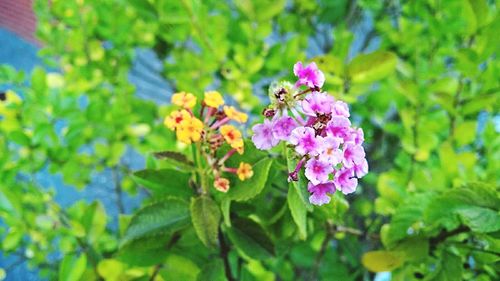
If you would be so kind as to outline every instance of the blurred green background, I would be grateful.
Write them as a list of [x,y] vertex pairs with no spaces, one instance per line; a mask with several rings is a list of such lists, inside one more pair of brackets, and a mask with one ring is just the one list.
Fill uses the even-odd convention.
[[[176,91],[188,91],[200,97],[205,90],[216,89],[251,115],[248,127],[261,119],[260,113],[267,102],[267,88],[273,80],[290,79],[295,61],[315,61],[326,74],[325,90],[350,104],[353,123],[364,129],[370,172],[353,196],[335,198],[330,207],[308,213],[308,239],[274,233],[271,218],[263,215],[261,223],[272,239],[278,255],[265,259],[235,259],[235,266],[240,280],[500,280],[500,136],[500,35],[500,1],[476,0],[369,1],[365,0],[243,0],[239,1],[197,0],[38,0],[32,4],[38,20],[36,34],[38,46],[7,53],[10,40],[3,40],[0,55],[6,64],[0,66],[0,224],[0,280],[196,280],[204,280],[210,253],[191,235],[161,261],[163,271],[153,276],[155,266],[140,266],[118,260],[119,242],[132,212],[151,194],[133,180],[132,171],[156,166],[150,152],[166,150],[186,151],[162,124],[162,118],[170,111],[169,96]],[[39,57],[31,59],[36,68],[15,65],[16,59],[30,55],[36,48]],[[2,37],[12,36],[2,30]],[[282,215],[291,222],[289,213]]]

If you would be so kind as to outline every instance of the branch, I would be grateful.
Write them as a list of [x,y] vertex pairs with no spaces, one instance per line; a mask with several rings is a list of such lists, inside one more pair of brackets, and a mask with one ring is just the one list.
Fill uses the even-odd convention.
[[228,256],[230,248],[229,247],[226,242],[224,238],[221,230],[219,228],[219,233],[218,238],[220,246],[220,257],[223,259],[224,263],[225,274],[228,281],[233,281],[235,280],[232,275]]
[[437,236],[430,239],[429,242],[431,251],[435,249],[439,243],[443,242],[448,238],[469,231],[469,227],[463,225],[451,231],[441,231]]

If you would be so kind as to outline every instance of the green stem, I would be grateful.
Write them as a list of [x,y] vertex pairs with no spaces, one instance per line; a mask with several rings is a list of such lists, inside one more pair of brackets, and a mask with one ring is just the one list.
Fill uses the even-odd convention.
[[201,148],[199,143],[194,144],[194,142],[192,145],[193,159],[195,163],[196,167],[196,182],[201,188],[201,193],[203,194],[207,194],[208,192],[208,181],[207,174],[203,168],[202,161],[201,152]]

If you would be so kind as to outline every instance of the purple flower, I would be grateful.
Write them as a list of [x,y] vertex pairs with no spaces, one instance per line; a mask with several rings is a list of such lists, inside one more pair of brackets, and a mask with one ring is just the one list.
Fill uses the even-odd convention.
[[327,136],[323,138],[323,140],[322,145],[319,156],[318,156],[321,161],[327,162],[333,165],[336,165],[342,162],[343,155],[341,150],[339,148],[340,144],[342,141],[342,139],[335,137],[331,136]]
[[333,194],[336,190],[335,186],[333,182],[326,182],[326,183],[315,185],[311,183],[308,184],[308,191],[313,194],[309,197],[310,204],[311,203],[315,205],[321,205],[326,204],[330,202],[330,198],[327,194]]
[[274,139],[275,138],[280,140],[284,140],[286,141],[290,137],[292,130],[296,128],[298,126],[297,125],[296,121],[292,118],[288,116],[282,116],[274,121],[273,132]]
[[252,137],[252,140],[257,148],[263,150],[269,149],[273,147],[278,144],[279,140],[273,137],[273,123],[267,119],[266,120],[265,118],[264,123],[255,125],[252,129],[254,134]]
[[345,141],[350,137],[350,125],[351,125],[350,121],[346,117],[340,116],[332,116],[331,120],[328,122],[325,130],[327,134],[328,135],[336,137],[341,138]]
[[291,133],[289,140],[290,144],[296,145],[295,149],[298,154],[303,155],[308,154],[313,155],[317,155],[320,148],[320,143],[315,134],[315,129],[308,127],[296,127]]
[[342,191],[342,193],[346,194],[353,193],[356,189],[358,182],[357,178],[355,177],[354,176],[354,169],[348,168],[344,168],[336,172],[334,180],[336,187]]
[[355,165],[354,168],[354,172],[355,170],[356,177],[360,178],[364,176],[368,173],[368,163],[366,159],[363,159],[361,162],[361,163]]
[[355,143],[351,142],[346,142],[343,146],[343,158],[344,156],[343,163],[344,167],[350,168],[357,164],[361,164],[362,162],[365,158],[365,152],[362,146],[360,145],[356,145]]
[[307,95],[301,103],[304,114],[315,117],[319,114],[328,114],[332,112],[332,108],[334,103],[334,98],[327,94],[318,92],[314,92]]
[[329,178],[329,174],[331,174],[334,170],[332,165],[327,162],[324,162],[314,158],[312,158],[306,163],[305,168],[305,175],[314,185],[318,185],[318,184],[327,182]]
[[350,139],[352,141],[357,145],[361,145],[364,141],[364,133],[362,129],[361,128],[357,128],[357,129],[352,128],[351,130],[351,134]]
[[332,112],[334,115],[348,117],[350,116],[348,105],[345,102],[341,101],[335,101],[334,105],[333,106]]
[[295,85],[298,87],[302,85],[305,85],[310,88],[322,87],[324,83],[325,79],[324,74],[319,70],[317,66],[314,62],[310,64],[303,68],[302,62],[297,62],[294,66],[293,71],[294,69],[294,74],[299,78]]

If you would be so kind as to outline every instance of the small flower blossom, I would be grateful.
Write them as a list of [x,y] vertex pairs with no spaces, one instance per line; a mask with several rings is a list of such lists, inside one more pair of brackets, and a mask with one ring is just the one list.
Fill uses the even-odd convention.
[[206,91],[204,95],[204,101],[205,105],[206,105],[213,108],[217,108],[225,103],[220,93],[216,91]]
[[230,187],[230,182],[228,179],[224,178],[220,177],[222,178],[219,178],[215,179],[214,184],[214,188],[218,190],[219,191],[224,192],[224,193],[228,191]]
[[315,87],[321,88],[325,82],[325,78],[323,73],[319,70],[317,66],[314,62],[310,64],[303,68],[302,62],[297,62],[294,66],[293,70],[295,75],[299,78],[295,85],[298,87],[302,85],[305,85],[310,88],[317,88]]
[[266,150],[276,146],[279,141],[279,140],[274,137],[273,134],[273,124],[270,120],[265,119],[263,124],[258,124],[252,127],[253,133],[252,140],[257,148],[262,150]]
[[194,107],[196,103],[196,98],[193,94],[184,92],[180,92],[172,95],[172,100],[171,98],[172,103],[178,106],[182,107],[186,109],[190,109]]
[[182,121],[189,119],[191,116],[188,111],[184,110],[178,110],[174,111],[168,116],[164,119],[164,125],[168,127],[170,130],[174,130],[178,129]]
[[292,118],[288,116],[283,116],[275,120],[273,128],[273,135],[276,139],[281,140],[288,140],[291,134],[292,130],[296,128],[297,126],[297,122]]
[[289,140],[290,144],[296,145],[295,149],[298,154],[301,155],[309,154],[313,155],[317,155],[320,147],[320,143],[316,136],[315,137],[315,132],[313,128],[307,127],[298,127],[292,131]]
[[323,138],[323,140],[320,154],[319,155],[319,159],[322,161],[327,162],[333,165],[336,165],[342,162],[343,155],[341,150],[339,148],[342,141],[342,139],[330,136],[328,136]]
[[220,131],[227,143],[233,148],[238,149],[242,149],[244,144],[243,141],[241,132],[231,125],[224,125],[220,127]]
[[316,185],[315,185],[310,182],[308,185],[308,191],[312,194],[309,198],[310,203],[320,206],[324,204],[328,204],[329,203],[331,198],[328,194],[333,194],[336,190],[335,186],[333,182],[328,182]]
[[232,106],[224,106],[223,108],[224,112],[228,118],[235,121],[240,123],[244,123],[247,122],[248,118],[248,115],[237,110]]
[[346,118],[350,117],[350,114],[349,109],[346,103],[342,101],[338,101],[337,99],[333,105],[332,112],[334,115],[346,117]]
[[331,174],[334,170],[332,165],[327,162],[320,161],[315,158],[312,158],[306,163],[305,168],[305,176],[310,180],[312,184],[316,185],[318,184],[327,182],[329,178],[329,174]]
[[362,163],[359,163],[354,166],[354,170],[357,177],[360,178],[364,176],[368,173],[368,163],[366,159],[364,157],[361,162]]
[[325,129],[328,135],[340,138],[344,141],[350,136],[350,125],[351,125],[350,121],[346,117],[340,116],[332,116],[330,121],[327,124]]
[[238,168],[236,173],[238,177],[241,181],[243,181],[253,176],[253,172],[252,167],[251,165],[247,163],[241,162]]
[[189,144],[192,142],[197,142],[200,140],[202,131],[203,131],[203,123],[198,119],[194,117],[192,117],[182,121],[179,126],[177,132],[177,138],[182,142]]
[[[307,188],[311,194],[309,198],[311,204],[320,205],[330,202],[330,195],[338,190],[346,194],[355,192],[359,179],[368,173],[368,165],[363,147],[364,137],[362,129],[353,127],[349,119],[350,115],[349,109],[346,103],[335,99],[321,89],[324,83],[324,76],[314,63],[304,66],[299,62],[294,65],[294,73],[298,78],[294,86],[288,82],[272,83],[268,93],[272,103],[262,112],[266,118],[262,124],[258,124],[253,127],[254,134],[252,139],[256,147],[263,150],[270,149],[282,141],[289,147],[293,148],[296,154],[291,156],[300,159],[294,170],[288,173],[288,181],[299,181],[300,170],[305,166],[305,176],[309,182]],[[308,89],[300,91],[298,87],[306,85]],[[287,115],[291,112],[291,116]]]
[[343,151],[343,161],[344,166],[349,168],[354,166],[356,164],[361,164],[361,163],[365,157],[365,153],[363,147],[359,145],[357,145],[351,142],[348,142],[344,144]]
[[319,114],[327,114],[331,113],[334,102],[334,98],[328,94],[316,92],[313,92],[305,97],[301,104],[304,114],[315,117]]
[[353,193],[357,187],[358,181],[354,174],[354,169],[350,168],[341,168],[335,175],[334,181],[336,186],[342,193],[347,194]]

